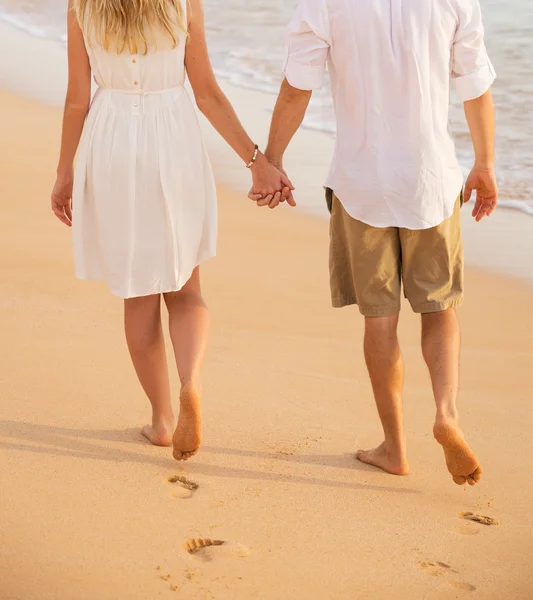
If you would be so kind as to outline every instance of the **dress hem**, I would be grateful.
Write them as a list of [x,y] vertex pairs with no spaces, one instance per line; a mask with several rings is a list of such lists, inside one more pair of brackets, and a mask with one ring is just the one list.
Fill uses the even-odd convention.
[[195,269],[203,264],[216,257],[216,253],[213,253],[198,261],[190,271],[184,283],[181,285],[168,288],[164,286],[158,290],[151,291],[147,293],[136,294],[132,295],[125,295],[113,290],[111,286],[106,282],[105,278],[85,276],[77,272],[75,274],[77,279],[81,281],[87,281],[100,282],[104,283],[110,292],[114,295],[124,300],[134,298],[146,297],[154,295],[158,295],[180,291],[190,279],[194,270]]

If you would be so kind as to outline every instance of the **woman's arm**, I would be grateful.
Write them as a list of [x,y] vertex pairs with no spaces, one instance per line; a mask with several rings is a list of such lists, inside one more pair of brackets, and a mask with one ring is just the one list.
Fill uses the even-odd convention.
[[85,121],[90,105],[91,83],[91,69],[82,33],[72,6],[72,0],[69,0],[68,21],[68,86],[65,104],[60,155],[57,170],[57,178],[52,195],[52,208],[55,214],[64,224],[71,226],[72,222],[71,200],[72,196],[73,174],[73,164]]
[[[245,164],[249,162],[254,154],[255,146],[241,124],[232,106],[218,85],[209,59],[206,40],[203,9],[201,0],[189,0],[189,22],[188,26],[190,38],[186,48],[185,63],[188,75],[198,107],[223,138],[241,158]],[[271,201],[279,193],[278,202],[285,187],[293,189],[289,180],[277,169],[268,163],[263,154],[259,153],[256,161],[251,169],[255,194],[260,194]],[[284,199],[289,196],[289,189],[285,189]]]

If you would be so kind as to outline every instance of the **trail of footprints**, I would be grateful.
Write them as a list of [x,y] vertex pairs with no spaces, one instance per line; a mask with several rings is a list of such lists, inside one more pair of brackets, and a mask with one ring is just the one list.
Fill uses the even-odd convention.
[[[434,562],[422,561],[418,564],[420,564],[425,574],[436,577],[445,576],[449,585],[455,589],[468,592],[472,592],[476,590],[475,586],[467,582],[459,581],[450,578],[459,574],[449,565],[439,561]],[[458,515],[462,519],[486,526],[492,526],[499,525],[499,522],[494,518],[470,512],[463,512]],[[473,525],[465,525],[457,529],[458,533],[473,535],[479,533],[480,529]]]
[[[458,574],[449,564],[440,561],[432,562],[421,560],[420,564],[425,574],[436,577],[445,576],[449,585],[455,589],[468,592],[476,591],[476,587],[470,583],[448,579]],[[227,545],[226,541],[207,538],[191,538],[183,542],[182,547],[191,555],[197,554],[201,550],[211,547]],[[195,491],[199,488],[199,484],[180,475],[175,475],[167,478],[169,484],[178,484],[180,491],[173,494],[174,496],[182,499],[191,498]],[[463,512],[458,515],[463,519],[487,526],[499,525],[498,521],[491,517],[468,512]],[[476,534],[480,531],[474,526],[466,525],[458,529],[458,533],[469,534]],[[239,546],[240,550],[232,554],[242,558],[248,556],[249,552],[244,546]],[[158,575],[162,581],[169,582],[172,576],[168,573]],[[170,583],[170,590],[179,592],[180,586]],[[193,572],[188,568],[187,579],[192,580]],[[160,572],[162,567],[155,567]]]
[[[190,555],[197,555],[200,560],[209,561],[211,557],[204,553],[210,548],[223,546],[227,549],[223,552],[224,557],[245,558],[249,556],[251,550],[240,544],[229,543],[225,541],[208,538],[191,538],[183,541],[182,548]],[[181,475],[174,475],[167,478],[167,482],[176,488],[173,493],[173,497],[183,499],[191,498],[199,487],[199,484]],[[184,583],[178,584],[172,582],[172,574],[162,570],[161,566],[157,566],[156,569],[159,579],[169,584],[170,591],[178,592],[183,587]],[[197,574],[197,569],[188,568],[184,571],[185,583],[193,581]]]

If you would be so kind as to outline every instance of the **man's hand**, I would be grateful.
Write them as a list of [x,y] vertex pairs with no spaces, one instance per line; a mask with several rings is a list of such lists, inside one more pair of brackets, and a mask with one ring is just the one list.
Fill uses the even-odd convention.
[[471,198],[473,190],[476,190],[476,200],[472,215],[478,223],[486,216],[490,216],[496,208],[498,200],[498,186],[493,168],[481,168],[475,166],[471,172],[465,184],[464,201],[468,202]]

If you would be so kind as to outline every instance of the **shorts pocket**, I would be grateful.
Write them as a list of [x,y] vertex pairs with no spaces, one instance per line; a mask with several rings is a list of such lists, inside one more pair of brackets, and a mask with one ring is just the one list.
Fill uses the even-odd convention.
[[325,195],[327,207],[330,214],[332,214],[333,196],[333,190],[330,188],[325,188]]

